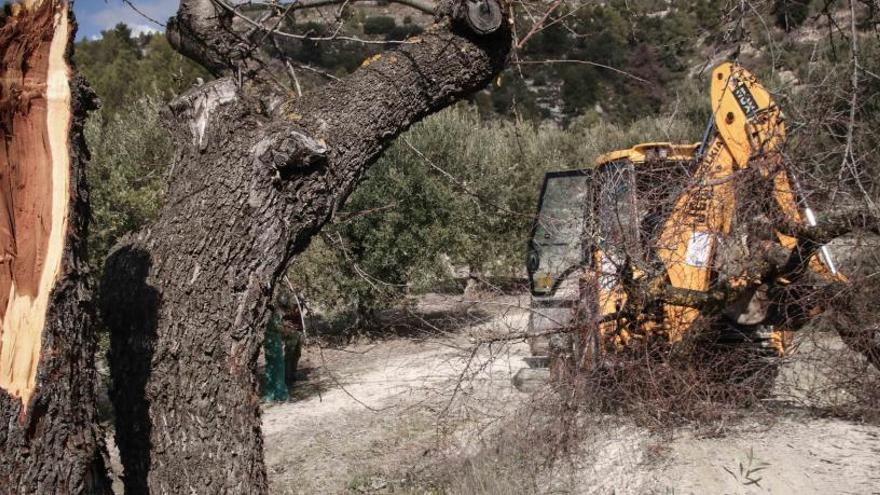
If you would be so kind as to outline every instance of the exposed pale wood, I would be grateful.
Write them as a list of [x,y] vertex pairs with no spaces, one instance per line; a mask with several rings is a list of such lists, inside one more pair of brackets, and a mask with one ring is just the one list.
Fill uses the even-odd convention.
[[68,213],[70,178],[70,160],[68,146],[71,111],[70,70],[64,55],[71,30],[65,8],[53,17],[54,33],[49,42],[40,42],[29,58],[25,73],[6,73],[7,83],[13,86],[18,83],[30,88],[27,102],[13,102],[12,139],[3,141],[6,148],[0,156],[0,167],[3,171],[2,186],[5,213],[2,246],[3,288],[8,287],[5,307],[0,307],[0,387],[21,400],[26,407],[35,386],[43,330],[51,292],[60,275]]
[[82,271],[88,215],[83,167],[86,156],[82,128],[86,111],[94,105],[94,95],[86,88],[69,63],[76,28],[66,0],[36,0],[13,6],[13,14],[0,28],[0,194],[0,493],[43,494],[107,493],[109,489],[102,453],[102,434],[97,425],[95,406],[95,347],[88,288]]

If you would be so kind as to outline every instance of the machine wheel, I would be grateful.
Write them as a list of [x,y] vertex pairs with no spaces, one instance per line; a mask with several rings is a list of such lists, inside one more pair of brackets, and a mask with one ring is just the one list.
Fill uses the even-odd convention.
[[773,326],[764,325],[741,325],[725,320],[714,343],[712,352],[721,364],[718,369],[720,381],[748,387],[755,398],[761,399],[771,395],[779,369],[780,352],[772,345]]
[[529,393],[536,392],[546,387],[550,379],[550,369],[546,367],[526,367],[518,370],[512,379],[514,387],[520,392]]

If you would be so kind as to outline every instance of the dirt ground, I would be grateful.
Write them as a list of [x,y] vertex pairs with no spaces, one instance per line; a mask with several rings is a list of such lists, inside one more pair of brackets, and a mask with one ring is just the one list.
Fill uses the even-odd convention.
[[[527,321],[527,297],[503,297],[476,304],[461,303],[461,297],[428,296],[420,302],[416,314],[433,315],[415,323],[422,329],[402,336],[334,348],[308,347],[303,360],[303,380],[292,402],[267,406],[263,415],[266,458],[273,493],[574,493],[581,494],[690,493],[865,494],[880,493],[880,427],[821,417],[799,409],[781,410],[772,420],[747,418],[725,427],[723,435],[707,435],[684,429],[659,434],[623,423],[584,435],[584,440],[564,460],[546,465],[537,460],[534,476],[526,477],[500,456],[511,454],[498,430],[518,424],[512,418],[527,415],[538,399],[513,389],[510,378],[521,366],[528,347],[522,342],[503,342],[504,336],[523,332]],[[525,445],[513,454],[519,466],[534,446]],[[473,350],[475,340],[495,337],[502,340]]]
[[[527,313],[518,308],[520,301],[514,297],[487,305],[464,305],[433,296],[419,304],[419,313],[443,316],[414,322],[421,329],[408,336],[335,348],[306,347],[301,363],[304,381],[291,402],[266,406],[263,424],[267,466],[274,493],[330,493],[386,491],[407,481],[401,476],[417,476],[439,458],[477,446],[481,433],[506,417],[522,398],[509,382],[528,350],[523,342],[481,347],[472,354],[473,339],[499,328],[525,328]],[[452,321],[464,328],[445,329]]]
[[[609,417],[585,421],[576,440],[561,456],[547,457],[547,445],[558,431],[548,413],[547,392],[532,394],[518,392],[510,382],[529,350],[523,341],[507,337],[521,334],[527,323],[527,297],[501,297],[474,303],[451,297],[433,295],[423,298],[396,336],[331,347],[308,346],[301,362],[300,381],[291,402],[265,405],[263,417],[265,456],[272,493],[283,494],[547,494],[880,494],[880,426],[821,416],[782,392],[780,383],[817,380],[819,367],[808,344],[801,351],[807,358],[791,362],[777,380],[776,398],[785,404],[759,414],[745,416],[710,430],[681,428],[658,432],[631,425],[625,418]],[[122,493],[121,470],[111,434],[108,438],[114,475],[114,493]],[[831,352],[845,352],[840,343],[832,343]],[[474,345],[492,339],[491,345]]]

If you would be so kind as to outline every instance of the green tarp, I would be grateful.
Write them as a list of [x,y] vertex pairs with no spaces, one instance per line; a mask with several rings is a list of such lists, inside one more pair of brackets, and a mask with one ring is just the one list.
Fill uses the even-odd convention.
[[286,401],[289,396],[286,380],[284,350],[282,335],[282,318],[279,312],[274,312],[267,327],[264,343],[266,365],[263,390],[263,399],[267,401]]
[[289,387],[293,386],[294,379],[301,350],[301,333],[295,321],[284,322],[282,311],[277,311],[273,314],[267,327],[264,341],[265,357],[265,373],[263,385],[263,399],[267,401],[286,401],[289,397]]

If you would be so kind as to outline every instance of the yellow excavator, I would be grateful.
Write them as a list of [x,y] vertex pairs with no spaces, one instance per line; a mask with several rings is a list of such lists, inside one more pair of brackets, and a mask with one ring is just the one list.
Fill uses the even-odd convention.
[[537,214],[528,245],[527,267],[532,295],[529,328],[531,355],[527,360],[531,368],[547,368],[555,359],[584,368],[598,366],[608,354],[656,341],[671,347],[696,333],[713,333],[715,342],[730,346],[747,346],[760,356],[782,356],[788,350],[792,334],[823,309],[818,298],[810,297],[808,288],[845,281],[828,247],[799,234],[817,225],[816,217],[784,159],[785,127],[782,111],[756,77],[736,63],[722,63],[711,72],[712,117],[701,142],[693,144],[647,143],[602,155],[591,169],[547,173],[542,187]]

